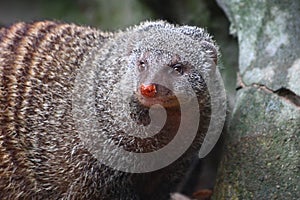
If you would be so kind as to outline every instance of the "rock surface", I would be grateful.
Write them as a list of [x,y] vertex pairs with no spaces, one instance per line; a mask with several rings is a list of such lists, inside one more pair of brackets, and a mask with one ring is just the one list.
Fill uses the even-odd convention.
[[300,4],[299,0],[285,1],[256,1],[218,0],[219,5],[223,8],[231,22],[231,33],[237,35],[239,43],[239,88],[229,128],[224,154],[214,195],[214,199],[300,199],[300,144],[299,140],[300,134],[300,28]]

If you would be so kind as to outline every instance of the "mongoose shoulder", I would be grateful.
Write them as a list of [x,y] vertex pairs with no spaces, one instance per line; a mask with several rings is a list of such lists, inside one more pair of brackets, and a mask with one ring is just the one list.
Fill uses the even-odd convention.
[[[175,26],[165,22],[146,22],[119,32],[106,33],[93,28],[57,22],[45,21],[44,22],[18,23],[0,30],[0,195],[0,199],[135,199],[167,199],[188,170],[190,164],[197,155],[210,123],[211,100],[204,78],[217,71],[218,50],[210,35],[200,28],[187,26]],[[119,152],[130,152],[136,155],[148,154],[158,151],[171,144],[181,126],[183,115],[186,120],[185,130],[196,125],[196,133],[187,149],[175,160],[153,170],[129,172],[141,164],[158,166],[165,158],[144,164],[142,160],[131,160]],[[165,121],[156,134],[148,135],[144,133],[148,125],[153,125],[152,121],[159,123],[159,112],[163,107]],[[187,111],[182,110],[182,104],[189,105],[194,94],[196,98],[197,108],[187,106]],[[182,112],[193,113],[195,109],[199,114],[199,122],[195,120]],[[106,147],[107,143],[121,150],[112,151]],[[128,164],[132,166],[125,170],[119,166]],[[96,126],[84,126],[94,121]],[[103,154],[109,158],[104,162]],[[90,118],[90,111],[96,115]],[[187,139],[181,137],[182,144]],[[117,156],[114,161],[113,154]],[[87,132],[92,135],[86,136]]]

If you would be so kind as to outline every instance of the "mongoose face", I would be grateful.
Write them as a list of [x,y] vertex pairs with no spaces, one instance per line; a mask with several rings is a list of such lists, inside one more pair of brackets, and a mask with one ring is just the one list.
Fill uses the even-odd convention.
[[[0,30],[0,191],[0,199],[35,198],[39,199],[51,196],[55,199],[167,199],[170,192],[173,191],[186,172],[193,158],[196,157],[210,122],[211,101],[206,82],[217,70],[217,48],[211,38],[203,29],[186,26],[174,26],[164,22],[149,22],[115,33],[105,33],[91,28],[54,22],[36,22],[28,24],[20,23]],[[190,138],[179,134],[180,142],[171,147],[170,156],[186,142],[189,146],[171,162],[165,162],[164,166],[155,168],[156,172],[149,170],[145,173],[138,174],[122,172],[99,159],[93,151],[109,155],[108,162],[116,156],[121,159],[114,160],[117,164],[144,165],[149,166],[162,163],[169,157],[164,153],[162,158],[147,163],[140,159],[131,159],[128,155],[132,154],[139,155],[143,153],[148,154],[161,150],[172,142],[183,121],[187,123],[181,129],[194,131],[196,136]],[[151,110],[156,104],[165,109],[166,117],[165,122],[157,134],[140,137],[151,122],[150,116]],[[80,118],[80,112],[85,109],[95,112],[97,126],[87,126],[93,134],[87,145],[83,142],[80,126],[91,123],[90,116]],[[200,115],[199,122],[194,123],[191,110]],[[119,149],[114,151],[105,146],[108,144]],[[74,109],[79,113],[79,120],[75,119]],[[91,104],[86,106],[85,101],[92,97]],[[196,101],[197,109],[188,106]],[[79,75],[82,75],[82,82],[76,82]],[[91,91],[91,95],[84,96],[84,91]],[[83,102],[83,105],[74,103],[74,99]],[[181,111],[184,106],[188,107],[186,111]],[[102,144],[94,139],[101,138]],[[129,154],[119,153],[124,151]]]
[[146,23],[143,28],[139,28],[133,36],[128,37],[130,42],[128,48],[130,49],[129,58],[129,67],[134,71],[137,78],[136,88],[136,94],[140,102],[144,105],[148,107],[155,104],[160,104],[166,108],[169,107],[179,106],[176,95],[180,95],[184,102],[188,103],[192,93],[199,95],[199,99],[204,99],[202,94],[205,90],[205,85],[204,76],[209,76],[210,73],[215,71],[217,60],[217,49],[209,36],[201,29],[193,27],[170,27],[166,24],[162,23],[156,23],[148,24]]
[[135,66],[133,66],[137,72],[138,76],[138,87],[136,93],[140,102],[144,105],[149,107],[156,104],[159,104],[166,108],[168,107],[179,106],[176,96],[173,91],[180,91],[181,96],[187,96],[183,93],[189,88],[184,88],[184,85],[180,84],[184,82],[188,77],[191,70],[191,65],[186,61],[181,61],[179,55],[164,51],[160,50],[148,50],[143,52],[134,51],[134,58]]

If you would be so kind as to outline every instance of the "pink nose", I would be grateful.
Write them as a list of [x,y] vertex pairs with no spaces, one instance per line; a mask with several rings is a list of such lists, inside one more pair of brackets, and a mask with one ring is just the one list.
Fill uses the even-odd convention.
[[156,86],[153,84],[145,85],[143,83],[140,87],[141,94],[146,97],[154,97],[156,93]]

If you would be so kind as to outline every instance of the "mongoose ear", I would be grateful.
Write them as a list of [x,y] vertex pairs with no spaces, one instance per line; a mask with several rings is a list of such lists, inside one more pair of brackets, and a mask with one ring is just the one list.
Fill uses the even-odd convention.
[[200,43],[202,47],[206,52],[206,53],[210,59],[211,58],[214,62],[216,66],[218,63],[218,53],[217,49],[215,45],[207,41],[201,41]]

